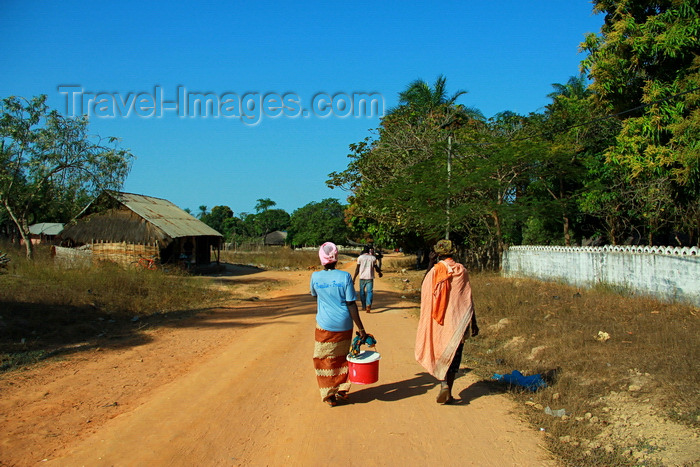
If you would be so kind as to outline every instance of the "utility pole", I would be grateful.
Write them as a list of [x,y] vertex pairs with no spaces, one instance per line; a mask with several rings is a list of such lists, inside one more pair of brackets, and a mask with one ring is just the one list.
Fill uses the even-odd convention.
[[446,224],[445,239],[449,239],[450,229],[450,212],[451,182],[451,160],[452,138],[451,134],[448,138],[447,163],[447,189],[446,212]]

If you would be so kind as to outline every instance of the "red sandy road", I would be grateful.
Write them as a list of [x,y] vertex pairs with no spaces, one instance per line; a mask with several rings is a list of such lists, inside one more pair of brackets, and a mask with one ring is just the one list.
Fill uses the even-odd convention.
[[[455,394],[470,403],[442,407],[434,402],[437,391],[434,380],[413,360],[413,345],[416,321],[407,311],[415,306],[406,302],[387,303],[382,299],[390,297],[385,280],[376,280],[376,314],[362,314],[366,329],[377,337],[382,358],[378,384],[353,387],[351,405],[329,408],[320,401],[311,361],[315,303],[308,293],[308,274],[267,272],[262,275],[294,281],[273,299],[237,306],[223,317],[215,314],[207,319],[209,327],[201,326],[199,339],[218,338],[220,344],[172,380],[154,389],[132,409],[104,422],[92,435],[56,450],[47,463],[66,466],[221,465],[302,465],[306,466],[347,465],[431,465],[528,466],[555,465],[541,446],[543,436],[519,421],[511,412],[514,406],[505,395],[490,395],[468,374],[455,382]],[[227,322],[240,312],[247,326],[227,330]],[[222,339],[220,333],[228,333],[229,339]]]

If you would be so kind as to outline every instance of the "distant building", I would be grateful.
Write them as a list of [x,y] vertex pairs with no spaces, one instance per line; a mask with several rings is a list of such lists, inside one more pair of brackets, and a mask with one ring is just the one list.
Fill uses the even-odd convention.
[[184,261],[198,265],[210,265],[212,248],[216,249],[218,263],[218,254],[222,238],[221,234],[167,200],[143,195],[111,191],[105,191],[92,202],[72,221],[66,225],[60,236],[62,245],[89,251],[93,262],[104,260],[124,264],[132,264],[141,257],[154,258],[161,263]]
[[279,231],[274,231],[264,236],[264,245],[269,246],[285,246],[287,237],[287,232],[277,230]]
[[64,228],[64,224],[60,223],[37,223],[29,226],[30,238],[33,244],[47,243],[51,244],[56,242],[58,236]]

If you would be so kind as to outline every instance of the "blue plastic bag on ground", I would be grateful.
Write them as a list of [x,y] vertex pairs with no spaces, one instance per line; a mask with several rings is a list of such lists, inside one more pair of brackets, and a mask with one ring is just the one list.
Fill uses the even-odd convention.
[[540,374],[525,376],[515,369],[512,373],[503,375],[497,374],[492,375],[494,380],[505,382],[514,385],[520,386],[532,391],[536,391],[537,389],[546,387],[547,385]]

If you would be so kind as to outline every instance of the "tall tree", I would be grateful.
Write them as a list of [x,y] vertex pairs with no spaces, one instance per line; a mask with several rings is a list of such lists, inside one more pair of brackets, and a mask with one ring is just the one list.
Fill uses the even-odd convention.
[[33,215],[39,210],[55,204],[57,200],[74,200],[82,197],[93,196],[103,189],[119,189],[129,171],[133,155],[127,150],[118,148],[116,138],[107,138],[106,144],[98,136],[95,141],[87,133],[88,121],[86,117],[68,118],[47,107],[45,94],[29,100],[13,96],[3,99],[0,105],[0,204],[11,218],[25,243],[27,257],[32,259],[33,249],[29,236],[29,223]]
[[[216,206],[212,208],[211,212],[201,217],[201,220],[214,229],[221,233],[225,233],[225,224],[227,220],[232,218],[234,214],[232,210],[229,206]],[[206,208],[203,210],[206,211]]]
[[[593,79],[592,88],[603,103],[610,104],[615,112],[626,112],[620,115],[622,128],[615,142],[605,153],[606,162],[621,171],[627,183],[636,193],[633,198],[640,201],[633,206],[650,241],[669,211],[683,212],[682,216],[692,213],[693,202],[700,196],[700,147],[697,136],[700,132],[700,114],[697,110],[700,96],[700,2],[696,0],[594,0],[594,11],[605,14],[605,22],[600,35],[589,34],[581,47],[590,54],[582,63]],[[650,203],[645,202],[646,193],[657,192],[662,185],[665,195]],[[700,232],[700,219],[697,219],[696,234]]]
[[343,244],[347,241],[350,231],[344,220],[344,206],[336,199],[329,198],[318,202],[312,202],[294,211],[291,216],[288,237],[293,246],[317,246],[327,241],[331,241],[338,244]]
[[267,209],[255,215],[256,221],[261,228],[262,235],[264,236],[271,232],[278,230],[286,230],[290,223],[290,216],[284,209]]
[[255,209],[257,213],[263,212],[274,206],[276,206],[277,203],[269,198],[264,198],[262,199],[258,199],[256,205],[255,204]]
[[455,105],[458,98],[467,93],[465,90],[459,90],[448,96],[446,84],[446,77],[443,75],[439,75],[432,87],[422,79],[415,80],[408,85],[404,91],[399,94],[399,104],[411,106],[420,112],[427,115],[441,107],[446,106]]
[[559,217],[563,242],[567,246],[571,246],[571,222],[578,212],[577,196],[583,185],[586,170],[582,159],[587,147],[587,140],[590,136],[588,132],[592,127],[578,125],[594,115],[593,92],[588,88],[585,74],[570,77],[566,84],[552,83],[554,91],[547,96],[553,101],[546,108],[541,127],[541,135],[546,146],[537,162],[533,164],[533,182],[529,188],[531,197],[538,201],[531,206],[539,208],[538,216],[546,218],[554,214]]
[[556,83],[551,84],[555,91],[547,95],[553,102],[548,107],[551,111],[551,108],[557,106],[562,99],[567,99],[571,98],[578,99],[582,99],[592,96],[592,91],[588,87],[586,76],[584,72],[580,72],[579,75],[570,77],[566,84]]
[[432,87],[422,79],[412,82],[399,96],[400,105],[385,116],[378,131],[378,136],[350,146],[352,160],[345,171],[331,174],[327,184],[332,187],[342,187],[352,191],[352,209],[354,219],[363,216],[387,226],[383,231],[401,235],[415,233],[427,239],[437,239],[452,230],[451,226],[459,224],[459,219],[454,219],[450,212],[451,193],[450,182],[450,159],[452,155],[452,141],[457,129],[469,125],[482,118],[480,114],[455,104],[456,100],[466,92],[460,90],[449,97],[446,90],[446,79],[441,75]]
[[528,119],[512,112],[501,112],[483,124],[472,128],[463,126],[457,134],[460,145],[457,150],[453,180],[453,193],[461,194],[455,201],[455,213],[461,213],[462,223],[471,225],[483,223],[483,230],[488,232],[488,241],[482,239],[480,248],[487,249],[493,248],[493,256],[499,257],[505,245],[506,233],[513,222],[516,206],[520,199],[523,181],[527,178],[531,160],[542,151],[540,142],[527,137],[529,133]]

